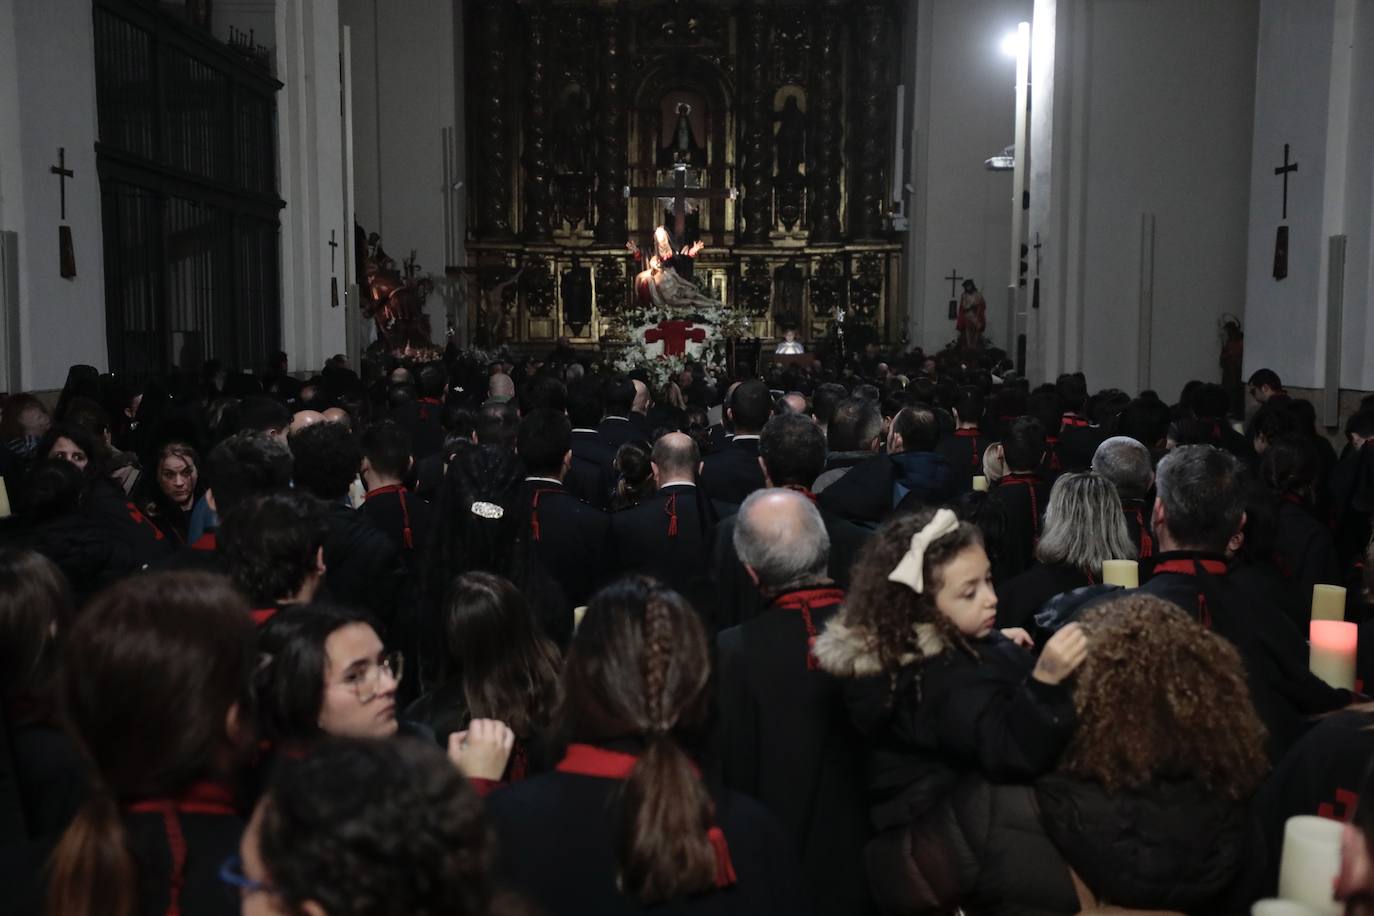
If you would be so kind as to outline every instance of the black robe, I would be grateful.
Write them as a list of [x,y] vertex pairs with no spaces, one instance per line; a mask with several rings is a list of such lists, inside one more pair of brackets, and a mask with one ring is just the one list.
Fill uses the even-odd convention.
[[1034,560],[1034,550],[1043,527],[1044,513],[1052,487],[1037,474],[1010,474],[1003,478],[990,491],[979,512],[978,522],[986,537],[993,566],[994,579],[999,585],[1030,567]]
[[[521,507],[525,535],[537,559],[561,589],[570,609],[585,604],[611,571],[612,547],[608,515],[581,502],[560,483],[544,480],[529,479],[522,484],[516,504]],[[556,640],[561,639],[557,634],[549,633]]]
[[358,511],[370,523],[385,534],[399,552],[409,571],[417,571],[420,558],[424,557],[433,520],[433,511],[429,504],[414,493],[401,489],[382,488],[369,493],[365,501]]
[[616,477],[613,465],[616,451],[604,443],[597,432],[590,430],[574,430],[572,434],[572,462],[564,482],[568,490],[588,505],[604,510],[608,508]]
[[1046,565],[1038,562],[1028,569],[998,586],[997,628],[1020,627],[1033,632],[1035,614],[1051,599],[1065,592],[1095,583],[1093,578],[1076,567],[1061,565]]
[[[756,618],[721,632],[717,640],[717,675],[720,701],[719,740],[722,781],[726,786],[760,800],[783,824],[800,854],[807,891],[818,914],[857,915],[870,908],[862,853],[869,834],[862,776],[862,743],[847,715],[839,681],[817,667],[810,653],[810,637],[836,614],[844,592],[833,588],[795,591],[778,597]],[[800,608],[809,609],[810,629]]]
[[971,490],[973,477],[983,475],[983,454],[989,444],[989,440],[982,436],[977,427],[956,429],[952,434],[941,438],[936,447],[936,451],[944,458],[953,472],[958,483],[960,492]]
[[876,528],[896,511],[911,511],[925,506],[946,504],[957,498],[960,492],[957,478],[944,458],[936,452],[904,452],[893,455],[881,454],[870,456],[853,467],[816,496],[820,505],[849,521],[868,528]]
[[1155,573],[1140,589],[1173,602],[1236,647],[1245,663],[1248,684],[1255,708],[1270,734],[1267,746],[1272,760],[1277,760],[1310,726],[1309,717],[1337,709],[1350,703],[1350,692],[1330,687],[1309,670],[1305,637],[1267,596],[1246,589],[1231,580],[1230,575],[1209,573],[1202,563],[1217,563],[1221,558],[1197,552],[1177,551],[1158,554],[1153,568],[1179,560],[1189,571]]
[[444,406],[442,400],[435,398],[422,398],[417,402],[412,429],[412,455],[417,461],[442,451],[446,434],[440,423],[441,414]]
[[719,451],[705,458],[699,482],[711,498],[724,502],[739,504],[751,493],[765,486],[763,472],[759,462],[759,440],[757,436],[737,437]]
[[[738,516],[730,515],[721,519],[716,529],[711,563],[714,573],[716,592],[716,627],[721,629],[743,623],[757,616],[765,604],[734,549],[733,536]],[[830,540],[830,553],[826,575],[841,589],[848,589],[850,570],[859,550],[872,534],[872,530],[847,521],[818,502],[817,506]]]
[[385,626],[390,626],[396,619],[397,611],[409,601],[409,585],[401,552],[384,532],[377,528],[362,514],[341,503],[330,503],[326,509],[327,534],[324,545],[326,569],[321,597],[336,603],[367,610]]
[[658,490],[634,506],[612,512],[609,516],[618,574],[643,573],[656,577],[686,597],[709,624],[714,618],[715,599],[710,579],[711,541],[717,513],[709,498],[697,486],[676,484]]
[[[487,815],[499,841],[498,873],[509,887],[530,900],[549,916],[617,916],[645,911],[619,891],[617,884],[618,865],[613,843],[615,826],[614,803],[622,785],[619,780],[554,771],[496,790],[486,799]],[[791,839],[761,804],[737,792],[714,793],[715,821],[725,835],[737,880],[733,886],[653,908],[655,913],[712,916],[790,916],[811,913]]]
[[1284,579],[1288,594],[1286,603],[1293,608],[1306,610],[1309,621],[1314,584],[1345,585],[1331,531],[1300,503],[1287,498],[1279,502],[1274,547],[1274,564]]
[[608,416],[603,419],[597,428],[597,435],[603,445],[610,450],[612,458],[620,446],[628,442],[634,442],[648,448],[647,437],[637,424],[627,417]]
[[1152,502],[1146,499],[1122,498],[1121,502],[1128,532],[1132,542],[1137,547],[1137,560],[1142,561],[1150,559],[1157,549],[1151,524]]

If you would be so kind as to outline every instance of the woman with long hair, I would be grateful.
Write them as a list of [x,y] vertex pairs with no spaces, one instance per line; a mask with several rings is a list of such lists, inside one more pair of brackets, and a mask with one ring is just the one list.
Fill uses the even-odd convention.
[[[1319,455],[1309,437],[1296,434],[1270,440],[1263,453],[1258,473],[1276,501],[1273,561],[1285,584],[1284,606],[1310,612],[1313,586],[1317,584],[1343,584],[1345,580],[1331,531],[1325,521],[1316,515],[1316,494],[1320,477]],[[1306,633],[1305,623],[1300,628]]]
[[1035,549],[1035,564],[1027,570],[1009,579],[998,588],[998,626],[1032,628],[1035,614],[1050,598],[1077,588],[1100,583],[1104,561],[1111,559],[1136,559],[1137,549],[1131,539],[1115,487],[1102,475],[1090,472],[1062,474],[1054,483],[1046,509],[1042,531]]
[[253,630],[245,601],[220,577],[195,573],[162,573],[129,578],[102,593],[79,615],[64,644],[58,692],[65,721],[92,766],[86,800],[54,851],[48,876],[47,912],[53,916],[126,916],[184,911],[202,914],[237,914],[238,896],[218,882],[217,868],[236,849],[243,827],[233,789],[240,766],[253,746]]
[[697,614],[682,597],[645,577],[629,577],[607,587],[595,595],[576,633],[564,667],[559,724],[570,743],[556,770],[524,781],[490,795],[487,807],[502,845],[501,867],[510,884],[551,914],[628,912],[656,904],[671,904],[675,913],[789,914],[805,911],[794,844],[757,802],[733,793],[709,791],[686,748],[702,736],[709,704],[710,656],[706,636]]
[[161,446],[153,463],[151,491],[142,503],[143,512],[170,539],[181,546],[187,543],[191,515],[197,499],[205,492],[205,483],[200,476],[200,456],[191,445],[182,441],[170,441]]
[[638,505],[640,501],[654,493],[656,486],[649,452],[636,443],[625,443],[619,447],[613,460],[613,468],[616,473],[616,482],[609,506],[613,511]]
[[478,797],[440,752],[419,742],[333,739],[320,744],[309,754],[281,762],[243,837],[240,856],[224,865],[223,878],[243,893],[243,916],[513,916],[524,909],[497,888],[491,872],[496,849]]
[[447,746],[450,735],[465,730],[474,718],[496,719],[509,725],[517,738],[508,776],[512,781],[526,777],[532,766],[538,770],[544,761],[561,660],[557,647],[541,632],[522,594],[505,578],[486,572],[467,572],[455,578],[446,601],[444,623],[447,674],[442,683],[410,705],[405,712],[408,719],[431,727],[441,746]]

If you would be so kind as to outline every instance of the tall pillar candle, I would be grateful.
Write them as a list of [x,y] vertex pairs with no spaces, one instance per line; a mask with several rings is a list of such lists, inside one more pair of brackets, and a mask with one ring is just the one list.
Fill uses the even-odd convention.
[[1310,670],[1331,686],[1353,690],[1355,681],[1358,628],[1356,624],[1342,621],[1314,620],[1310,624]]
[[1340,621],[1345,619],[1346,589],[1340,586],[1324,584],[1314,584],[1313,589],[1310,620],[1327,620]]
[[1341,912],[1341,905],[1333,899],[1333,885],[1340,866],[1340,847],[1343,825],[1337,821],[1309,815],[1289,817],[1285,825],[1279,876],[1278,894],[1280,898],[1309,906],[1320,913],[1335,916]]
[[1138,562],[1134,560],[1113,560],[1103,561],[1102,580],[1104,584],[1116,585],[1126,588],[1137,588],[1139,584],[1139,575]]
[[989,487],[988,477],[981,475],[977,475],[972,478],[972,487],[974,491],[987,491]]

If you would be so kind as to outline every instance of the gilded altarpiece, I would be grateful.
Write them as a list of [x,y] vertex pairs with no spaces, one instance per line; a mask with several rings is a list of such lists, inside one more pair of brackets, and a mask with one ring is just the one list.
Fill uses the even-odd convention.
[[900,10],[891,0],[696,0],[472,0],[464,5],[466,18],[469,264],[449,268],[474,280],[479,305],[469,310],[469,339],[478,345],[537,344],[567,334],[577,343],[611,343],[608,319],[629,303],[637,264],[625,246],[631,241],[647,251],[654,228],[674,221],[669,201],[628,191],[673,185],[676,168],[685,168],[687,189],[734,190],[734,197],[700,195],[686,218],[686,238],[705,245],[695,264],[695,281],[721,298],[748,307],[757,337],[772,338],[789,326],[813,343],[833,333],[835,318],[843,313],[846,335],[905,339],[905,309],[899,307],[900,247],[887,226]]

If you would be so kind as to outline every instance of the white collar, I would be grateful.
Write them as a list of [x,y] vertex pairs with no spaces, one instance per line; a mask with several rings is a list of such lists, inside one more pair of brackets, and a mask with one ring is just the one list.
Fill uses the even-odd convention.
[[737,434],[732,437],[732,441],[738,442],[744,440],[756,440],[760,439],[760,434]]
[[618,420],[626,422],[629,422],[629,417],[608,415],[602,419],[604,420]]
[[573,428],[570,432],[577,433],[591,433],[595,434],[597,430],[588,428]]
[[671,480],[660,485],[659,490],[668,488],[666,487],[678,486],[695,487],[696,485],[695,481],[685,480]]
[[545,482],[557,484],[561,486],[563,482],[555,478],[536,476],[527,476],[524,481],[529,482],[534,481],[541,482]]

